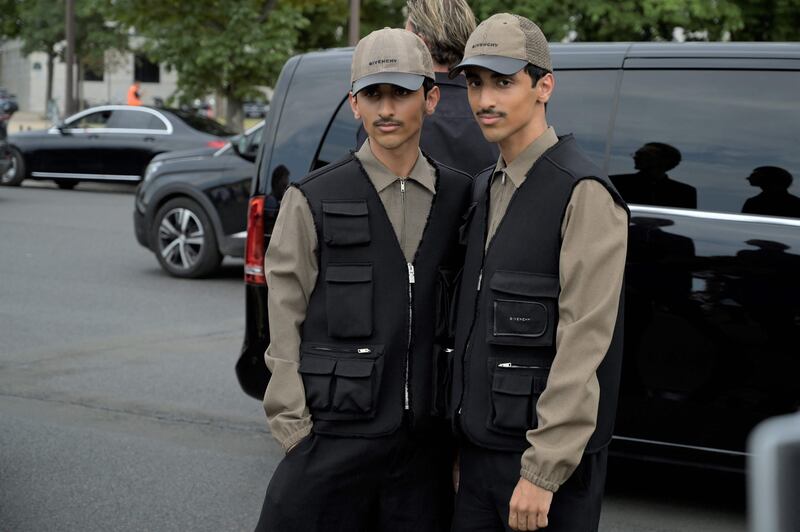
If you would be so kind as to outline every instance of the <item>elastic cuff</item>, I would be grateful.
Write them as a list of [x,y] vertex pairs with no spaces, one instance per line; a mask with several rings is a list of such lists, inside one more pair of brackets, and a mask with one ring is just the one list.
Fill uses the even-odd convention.
[[301,429],[296,432],[292,433],[288,438],[282,440],[278,440],[284,450],[288,452],[292,447],[311,433],[312,426],[310,423],[308,426]]
[[522,468],[520,472],[520,476],[539,487],[555,493],[560,488],[560,484],[544,477],[526,468]]

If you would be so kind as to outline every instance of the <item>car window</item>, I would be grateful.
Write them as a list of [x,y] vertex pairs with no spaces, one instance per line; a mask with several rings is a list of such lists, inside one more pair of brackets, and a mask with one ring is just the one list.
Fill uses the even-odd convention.
[[613,110],[615,86],[621,71],[615,70],[586,70],[582,71],[555,71],[556,88],[548,104],[547,111],[548,122],[553,125],[558,136],[573,133],[577,142],[594,162],[602,168],[605,164],[605,155],[607,148],[607,137]]
[[67,127],[71,129],[100,129],[108,127],[109,120],[112,114],[112,110],[105,110],[86,115],[76,120],[72,121],[67,124]]
[[164,130],[167,128],[160,119],[154,115],[145,111],[133,110],[121,110],[119,109],[114,111],[108,123],[108,128],[125,129],[153,129]]
[[200,132],[212,135],[224,137],[236,135],[235,133],[219,123],[211,119],[188,112],[177,110],[172,110],[172,112],[190,127]]
[[338,160],[347,155],[348,151],[356,148],[358,130],[361,123],[355,119],[347,98],[344,98],[322,142],[317,156],[313,165],[314,169],[321,167]]
[[716,71],[637,70],[624,72],[609,168],[610,177],[628,203],[668,207],[691,208],[717,212],[800,217],[800,152],[797,147],[800,136],[800,109],[797,105],[797,96],[800,92],[800,72],[784,71]]

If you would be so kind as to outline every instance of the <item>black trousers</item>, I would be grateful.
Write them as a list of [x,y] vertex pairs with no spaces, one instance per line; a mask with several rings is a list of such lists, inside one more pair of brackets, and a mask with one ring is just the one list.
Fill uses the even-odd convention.
[[414,433],[405,425],[392,435],[378,438],[348,438],[313,434],[298,444],[279,464],[268,486],[256,532],[445,532],[450,530],[453,505],[452,471],[453,441],[447,429]]
[[[521,453],[491,451],[468,445],[462,445],[460,449],[460,476],[459,489],[456,499],[453,532],[511,532],[508,523],[510,499],[520,477],[520,466]],[[598,528],[607,464],[607,448],[596,453],[585,454],[576,470],[554,495],[548,518],[549,526],[541,530],[548,532],[595,532]]]

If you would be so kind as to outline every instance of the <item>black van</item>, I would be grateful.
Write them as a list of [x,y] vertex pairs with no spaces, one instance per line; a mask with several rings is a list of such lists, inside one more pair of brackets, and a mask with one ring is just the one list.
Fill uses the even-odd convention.
[[[800,102],[800,44],[705,43],[615,44],[558,44],[551,46],[557,86],[548,108],[548,120],[559,134],[574,133],[580,145],[607,172],[631,207],[623,378],[613,453],[734,469],[743,468],[747,433],[762,419],[800,409],[800,182]],[[269,340],[263,258],[285,184],[339,158],[355,146],[357,126],[346,99],[352,49],[338,49],[293,57],[285,66],[279,79],[263,139],[249,207],[246,258],[246,333],[236,372],[243,388],[251,397],[262,398],[268,373],[262,358]]]

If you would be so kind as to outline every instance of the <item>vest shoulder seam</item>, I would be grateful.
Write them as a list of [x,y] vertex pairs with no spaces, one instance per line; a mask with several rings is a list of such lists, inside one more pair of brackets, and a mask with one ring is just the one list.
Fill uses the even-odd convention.
[[318,178],[327,174],[353,161],[354,155],[351,155],[337,162],[331,163],[313,171],[297,182],[293,184],[299,188],[313,181]]

